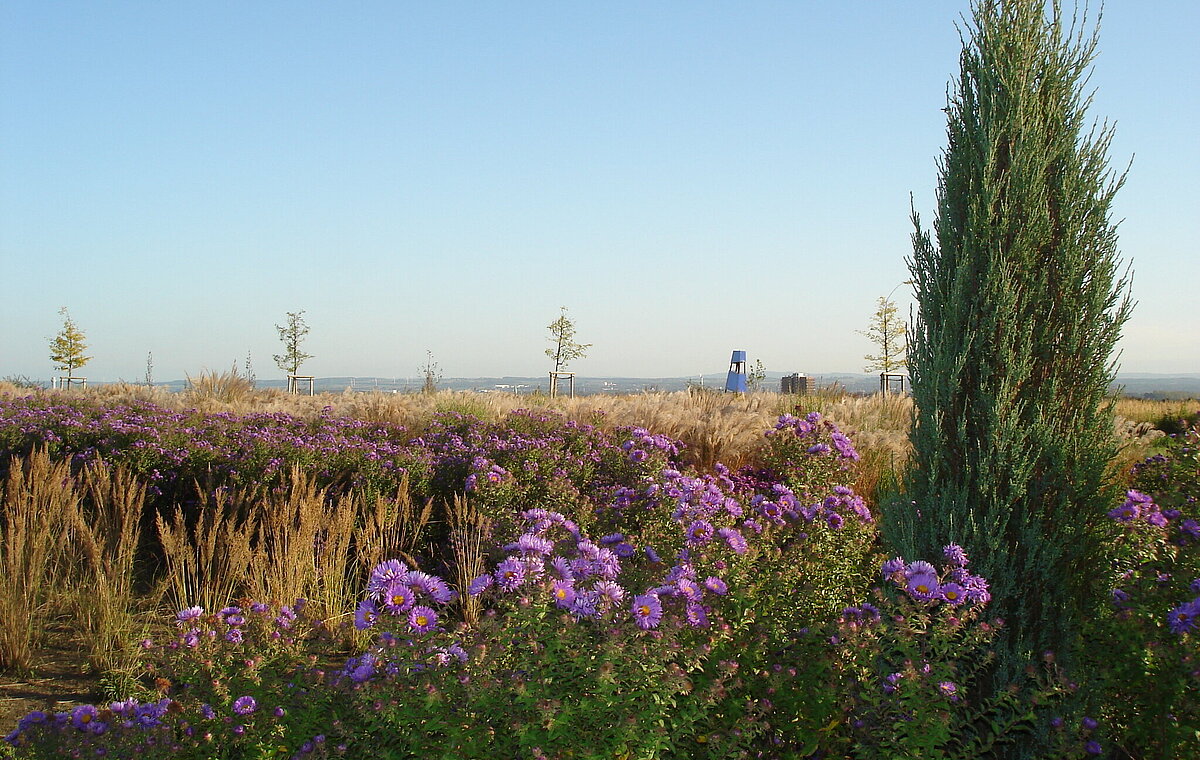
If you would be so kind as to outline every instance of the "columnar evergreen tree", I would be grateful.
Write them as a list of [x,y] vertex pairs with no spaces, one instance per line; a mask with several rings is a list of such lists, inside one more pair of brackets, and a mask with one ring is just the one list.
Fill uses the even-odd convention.
[[1089,99],[1081,92],[1096,48],[1096,31],[1085,32],[1086,21],[1066,27],[1057,0],[976,0],[961,56],[961,74],[948,99],[948,145],[939,163],[938,207],[931,237],[914,212],[914,252],[909,262],[919,308],[907,356],[917,413],[911,435],[914,450],[906,491],[912,505],[892,509],[884,525],[898,550],[929,559],[952,540],[966,547],[974,569],[991,580],[995,612],[1008,620],[1008,632],[996,673],[997,685],[1016,672],[1025,658],[1050,648],[1067,656],[1077,640],[1078,621],[1099,577],[1093,526],[1104,515],[1110,495],[1104,473],[1114,450],[1112,412],[1105,396],[1114,371],[1113,350],[1130,310],[1127,281],[1119,270],[1116,227],[1109,219],[1112,200],[1123,179],[1107,167],[1111,129],[1083,125]]

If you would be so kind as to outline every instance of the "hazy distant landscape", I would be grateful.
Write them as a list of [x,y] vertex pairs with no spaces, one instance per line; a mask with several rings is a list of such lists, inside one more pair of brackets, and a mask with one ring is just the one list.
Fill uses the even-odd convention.
[[[639,393],[647,391],[673,392],[696,386],[719,390],[723,389],[726,377],[724,371],[688,377],[593,377],[580,375],[575,378],[576,395]],[[1120,373],[1112,386],[1113,393],[1139,398],[1162,399],[1200,398],[1200,373],[1174,374],[1139,373]],[[422,390],[422,378],[414,375],[409,377],[365,377],[335,376],[314,378],[315,392],[414,392]],[[499,377],[459,377],[445,378],[437,384],[440,389],[460,391],[527,393],[547,392],[548,377],[503,376]],[[867,394],[879,391],[879,375],[845,373],[809,374],[817,390],[838,387],[851,394]],[[780,380],[786,373],[767,372],[763,390],[780,391]],[[264,388],[286,388],[285,379],[256,379],[256,386]],[[188,385],[185,378],[155,384],[168,390],[181,391]],[[566,393],[567,385],[564,380],[559,391]]]

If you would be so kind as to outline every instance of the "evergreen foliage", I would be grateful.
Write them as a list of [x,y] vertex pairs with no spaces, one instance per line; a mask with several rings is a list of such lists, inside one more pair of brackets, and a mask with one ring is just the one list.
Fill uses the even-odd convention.
[[914,451],[907,486],[909,505],[893,507],[885,527],[894,545],[908,556],[928,556],[952,541],[965,547],[977,571],[991,580],[997,613],[1007,619],[1007,640],[1001,645],[997,684],[1016,673],[1026,659],[1048,649],[1068,656],[1100,569],[1094,524],[1103,519],[1112,496],[1104,472],[1114,449],[1112,411],[1105,394],[1115,369],[1111,355],[1130,310],[1127,279],[1118,270],[1116,225],[1110,222],[1110,204],[1124,177],[1109,170],[1106,157],[1112,133],[1107,125],[1083,129],[1089,99],[1081,91],[1096,49],[1097,33],[1084,18],[1065,25],[1059,0],[976,0],[963,45],[960,76],[948,99],[948,145],[939,163],[938,209],[931,236],[914,211],[913,255],[909,261],[919,307],[907,355],[916,412],[911,438]]
[[66,307],[62,307],[58,313],[63,316],[63,326],[59,333],[50,342],[51,360],[55,368],[66,372],[68,378],[72,378],[75,370],[85,365],[92,357],[85,355],[87,348],[84,332],[75,324]]

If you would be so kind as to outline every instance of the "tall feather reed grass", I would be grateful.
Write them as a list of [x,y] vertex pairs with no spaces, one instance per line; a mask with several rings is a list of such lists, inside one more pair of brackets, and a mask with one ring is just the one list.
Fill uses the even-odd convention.
[[67,516],[78,551],[72,576],[75,580],[72,591],[76,625],[83,640],[91,669],[98,673],[132,672],[138,660],[133,644],[137,631],[134,604],[134,570],[141,535],[140,522],[146,495],[145,486],[126,468],[109,466],[101,460],[89,465],[82,474],[82,483],[88,498],[74,501],[76,508]]
[[78,498],[67,462],[53,463],[45,451],[35,451],[27,459],[15,458],[11,461],[4,489],[0,519],[0,660],[0,670],[24,672],[32,668],[34,651],[39,641],[55,584],[54,579],[61,561],[65,516],[75,511]]
[[458,593],[459,604],[463,620],[472,626],[478,621],[481,609],[479,597],[469,595],[470,582],[484,573],[485,567],[483,545],[489,527],[487,518],[470,504],[465,495],[456,495],[447,511],[449,526],[449,543],[452,556],[451,580]]
[[208,610],[219,610],[246,591],[245,584],[253,562],[256,525],[249,507],[255,495],[223,489],[212,489],[196,484],[199,499],[198,512],[194,520],[187,519],[184,508],[177,506],[169,517],[161,513],[156,515],[156,527],[166,566],[166,572],[159,598],[166,594],[175,610],[197,604]]

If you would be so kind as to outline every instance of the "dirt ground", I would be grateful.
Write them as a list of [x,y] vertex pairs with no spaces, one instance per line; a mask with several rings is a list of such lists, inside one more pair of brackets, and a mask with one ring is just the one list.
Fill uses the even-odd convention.
[[24,674],[0,673],[0,736],[13,729],[20,718],[32,710],[61,711],[85,702],[95,702],[102,698],[98,678],[81,672],[83,658],[77,646],[68,642],[52,643],[37,652],[32,671]]

